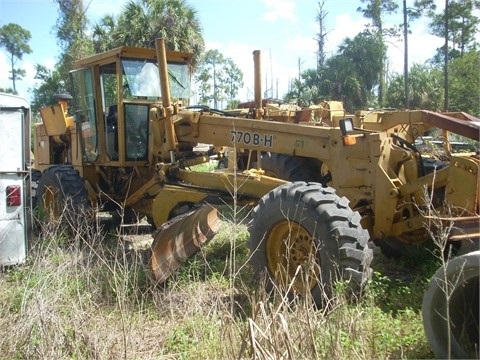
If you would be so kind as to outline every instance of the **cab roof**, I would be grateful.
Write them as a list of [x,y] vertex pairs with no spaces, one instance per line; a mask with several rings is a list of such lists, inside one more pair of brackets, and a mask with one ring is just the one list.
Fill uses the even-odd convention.
[[[157,59],[155,48],[144,48],[129,46],[123,46],[121,47],[115,48],[102,53],[96,54],[77,61],[75,62],[74,66],[76,69],[96,65],[101,65],[114,62],[118,57],[126,58],[153,59]],[[173,62],[190,63],[194,53],[166,50],[167,62]]]

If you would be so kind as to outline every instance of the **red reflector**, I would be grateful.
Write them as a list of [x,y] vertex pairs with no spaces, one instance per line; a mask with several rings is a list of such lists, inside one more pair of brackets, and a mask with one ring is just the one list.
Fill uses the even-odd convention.
[[7,196],[7,205],[10,206],[20,206],[21,204],[21,187],[17,185],[13,185],[11,186],[7,186],[6,190]]
[[347,135],[343,137],[343,142],[345,146],[351,146],[356,144],[356,137]]

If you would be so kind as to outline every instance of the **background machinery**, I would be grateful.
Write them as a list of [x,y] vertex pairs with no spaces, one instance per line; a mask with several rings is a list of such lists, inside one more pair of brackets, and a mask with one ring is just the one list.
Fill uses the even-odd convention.
[[[372,252],[367,243],[372,239],[388,256],[411,254],[426,246],[432,231],[447,223],[451,228],[446,241],[457,249],[478,248],[480,200],[478,151],[454,153],[449,141],[449,131],[478,142],[480,119],[463,113],[437,113],[426,111],[371,110],[347,115],[340,102],[324,102],[314,109],[292,111],[261,103],[260,53],[255,51],[255,103],[249,111],[225,112],[201,106],[189,106],[191,53],[165,51],[164,42],[158,39],[155,49],[121,47],[79,61],[71,74],[74,116],[67,117],[65,104],[41,109],[43,122],[35,126],[35,169],[41,172],[37,195],[39,211],[53,220],[64,216],[68,198],[76,204],[69,221],[77,219],[80,211],[94,205],[105,211],[123,210],[126,220],[140,214],[156,227],[152,249],[151,265],[155,280],[162,282],[207,239],[212,237],[218,225],[216,206],[234,202],[253,206],[249,245],[256,274],[267,274],[271,285],[283,286],[299,293],[310,292],[319,306],[326,303],[336,281],[343,280],[355,295],[369,279]],[[208,162],[213,154],[194,150],[198,143],[212,144],[219,153],[229,153],[228,169],[210,173],[191,170],[192,165]],[[467,297],[475,296],[478,310],[478,252],[472,276],[458,288],[458,294],[448,306],[459,307]],[[441,159],[422,154],[417,145],[423,135],[436,133],[442,138],[443,149]],[[478,345],[478,322],[471,321],[474,331],[455,335],[461,351]],[[458,312],[453,321],[463,323],[475,315],[466,310]]]

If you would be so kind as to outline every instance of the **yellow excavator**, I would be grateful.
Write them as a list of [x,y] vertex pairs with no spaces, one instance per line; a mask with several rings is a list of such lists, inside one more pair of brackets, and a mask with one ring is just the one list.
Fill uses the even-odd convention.
[[[71,72],[73,117],[67,114],[67,96],[59,97],[59,104],[41,109],[42,123],[36,124],[34,151],[38,185],[35,198],[40,213],[52,220],[68,216],[73,221],[85,209],[95,206],[105,211],[122,210],[126,222],[144,215],[156,229],[152,246],[151,268],[156,280],[162,282],[205,242],[212,237],[218,227],[218,205],[235,203],[252,206],[249,245],[253,267],[257,275],[267,274],[268,282],[302,294],[310,292],[318,305],[325,305],[337,281],[342,281],[357,295],[370,277],[372,252],[367,243],[374,242],[389,256],[408,255],[428,246],[430,228],[443,224],[452,225],[447,241],[462,252],[470,246],[478,249],[480,201],[478,140],[480,119],[464,113],[438,113],[420,110],[399,111],[394,109],[364,110],[348,115],[340,102],[323,102],[313,108],[291,109],[262,101],[260,74],[261,53],[254,50],[255,78],[255,100],[248,109],[226,111],[188,104],[191,97],[191,53],[166,51],[163,39],[157,39],[155,49],[121,47],[80,60]],[[212,172],[195,171],[193,166],[211,161],[212,155],[228,160],[227,168]],[[450,139],[451,132],[469,140],[460,152]],[[453,305],[459,306],[466,287],[478,286],[478,276],[457,289],[461,294]],[[422,151],[425,143],[434,144],[438,156]],[[197,150],[200,143],[213,145],[208,151]],[[470,315],[464,314],[453,320],[462,322]],[[434,311],[430,323],[441,311]],[[67,208],[68,199],[76,205]],[[470,343],[479,345],[472,335]]]

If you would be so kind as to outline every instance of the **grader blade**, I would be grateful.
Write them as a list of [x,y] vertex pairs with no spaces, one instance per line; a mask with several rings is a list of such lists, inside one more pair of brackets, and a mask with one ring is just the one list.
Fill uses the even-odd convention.
[[190,212],[180,216],[167,224],[156,233],[152,247],[151,266],[154,278],[158,284],[163,283],[174,271],[178,269],[185,260],[196,253],[205,242],[213,238],[219,227],[219,219],[217,213],[217,209],[208,204],[203,206]]

